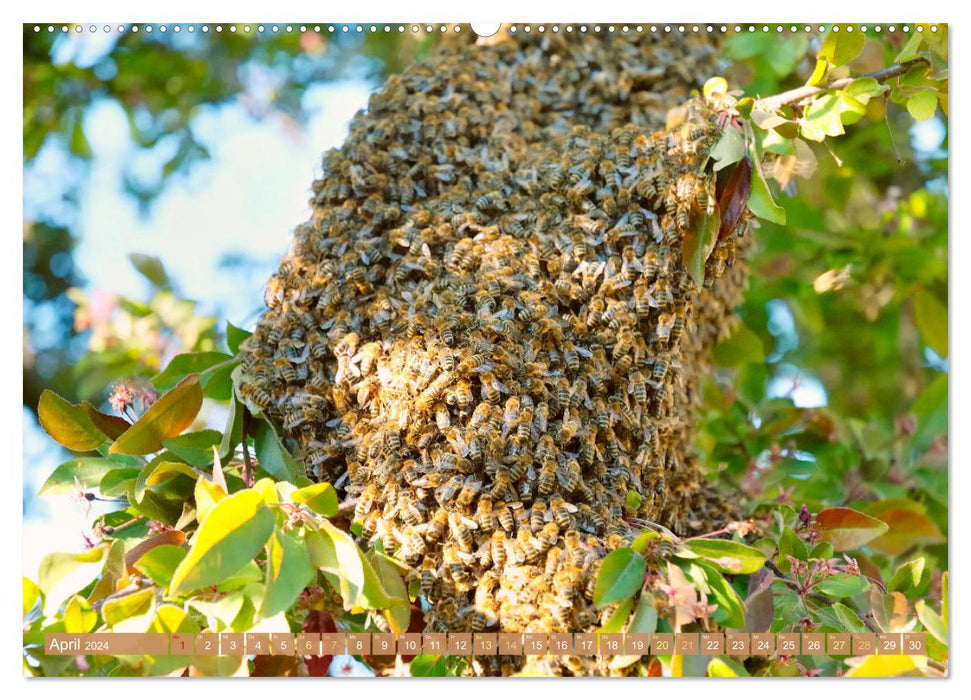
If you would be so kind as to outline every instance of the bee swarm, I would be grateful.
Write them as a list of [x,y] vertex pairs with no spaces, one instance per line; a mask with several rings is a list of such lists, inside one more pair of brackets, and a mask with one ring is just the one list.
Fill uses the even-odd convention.
[[[719,240],[706,265],[704,288],[698,289],[682,263],[681,245],[698,215],[714,205],[714,176],[702,166],[717,133],[712,114],[689,94],[715,71],[715,47],[702,37],[664,35],[540,36],[535,33],[487,46],[445,41],[434,57],[390,78],[352,122],[346,144],[325,154],[322,178],[313,184],[312,219],[297,228],[291,248],[266,290],[267,309],[243,349],[241,395],[253,411],[263,412],[299,444],[310,477],[333,482],[358,500],[354,516],[365,542],[380,539],[386,552],[412,566],[421,583],[429,631],[583,631],[598,625],[613,610],[599,611],[591,603],[599,561],[632,535],[624,514],[629,491],[641,497],[637,517],[666,525],[680,533],[717,527],[731,509],[706,485],[692,449],[696,387],[711,348],[729,329],[747,272],[734,256],[745,243],[741,230]],[[512,659],[477,659],[479,673],[511,672]],[[681,123],[665,130],[667,110],[684,104]],[[562,671],[580,673],[579,660],[561,657]]]

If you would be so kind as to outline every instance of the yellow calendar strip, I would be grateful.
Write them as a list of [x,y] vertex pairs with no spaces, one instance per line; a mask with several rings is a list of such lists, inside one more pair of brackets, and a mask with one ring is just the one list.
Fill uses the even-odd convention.
[[558,633],[409,633],[398,635],[387,633],[249,633],[141,634],[124,633],[46,634],[45,651],[48,656],[102,655],[107,656],[153,656],[160,655],[237,656],[277,655],[332,656],[347,654],[362,656],[415,656],[419,654],[463,656],[488,656],[492,655],[535,656],[693,655],[708,656],[810,656],[927,655],[926,633],[748,633],[729,631],[724,632],[644,633]]

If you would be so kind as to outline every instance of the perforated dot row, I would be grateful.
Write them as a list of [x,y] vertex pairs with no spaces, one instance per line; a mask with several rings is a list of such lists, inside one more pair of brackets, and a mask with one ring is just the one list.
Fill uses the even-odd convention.
[[[169,32],[179,33],[238,32],[263,34],[312,33],[346,34],[377,33],[464,32],[463,25],[290,25],[238,25],[234,24],[200,25],[189,24],[129,25],[97,25],[73,24],[69,25],[34,25],[33,32],[64,33],[102,32],[107,33]],[[741,33],[770,32],[809,33],[826,31],[827,27],[822,25],[597,25],[543,25],[511,25],[507,31],[530,33],[588,32],[655,33],[663,32],[698,33]],[[833,27],[833,31],[887,33],[918,31],[922,33],[927,25],[844,25]],[[938,25],[929,25],[929,32],[938,32]]]

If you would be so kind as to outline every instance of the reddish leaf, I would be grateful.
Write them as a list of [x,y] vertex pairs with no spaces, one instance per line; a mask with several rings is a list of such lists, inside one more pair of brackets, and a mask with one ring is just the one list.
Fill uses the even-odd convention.
[[92,423],[108,437],[112,440],[116,440],[122,434],[130,427],[130,423],[120,417],[104,413],[97,410],[90,402],[84,401],[82,404],[85,408]]
[[719,197],[718,206],[721,212],[721,222],[718,237],[721,241],[733,232],[744,211],[751,191],[752,179],[752,160],[746,155],[734,168]]
[[831,543],[836,551],[842,551],[855,549],[864,545],[888,531],[888,525],[882,521],[850,508],[842,507],[824,509],[817,515],[816,525],[824,540]]
[[871,542],[873,548],[883,553],[893,556],[900,555],[912,546],[921,545],[939,544],[945,541],[944,537],[935,524],[925,514],[904,508],[894,508],[878,512],[878,517],[889,526],[889,530],[884,534]]
[[[328,612],[311,610],[307,615],[302,624],[302,631],[306,633],[335,633],[337,629],[332,615]],[[309,675],[315,677],[327,676],[333,657],[327,654],[326,656],[307,656],[306,659]]]

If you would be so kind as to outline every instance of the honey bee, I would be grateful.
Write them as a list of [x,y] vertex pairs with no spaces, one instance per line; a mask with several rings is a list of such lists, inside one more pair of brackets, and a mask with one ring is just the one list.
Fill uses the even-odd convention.
[[641,372],[635,370],[630,373],[629,378],[628,391],[637,404],[642,405],[647,404],[647,385]]
[[491,557],[494,567],[500,569],[504,567],[507,561],[506,542],[506,533],[502,530],[497,530],[493,532],[491,540]]
[[540,498],[545,498],[552,494],[556,482],[557,464],[555,460],[549,459],[543,463],[538,479],[537,493]]
[[572,514],[577,512],[577,508],[560,497],[556,497],[550,501],[550,505],[554,520],[561,529],[566,530],[571,530],[574,525],[574,519]]

